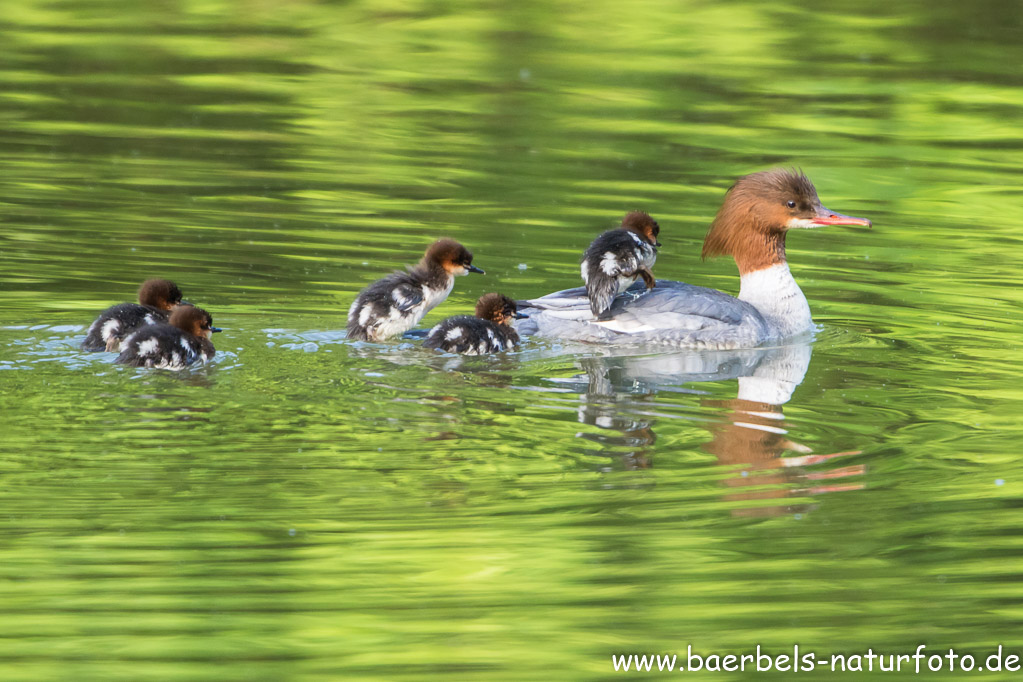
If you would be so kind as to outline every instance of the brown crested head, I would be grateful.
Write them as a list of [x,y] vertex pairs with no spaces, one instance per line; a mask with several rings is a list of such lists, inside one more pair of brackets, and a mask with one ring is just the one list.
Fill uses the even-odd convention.
[[744,176],[731,187],[704,240],[702,256],[732,255],[742,274],[785,262],[785,234],[789,229],[822,227],[828,225],[871,225],[869,220],[837,214],[822,206],[813,183],[799,170],[773,169]]
[[171,281],[164,279],[151,279],[146,281],[139,287],[138,298],[141,304],[164,310],[170,310],[181,304],[182,294],[179,288]]
[[657,239],[660,231],[658,223],[648,214],[642,211],[633,211],[625,215],[622,221],[621,228],[636,234],[653,246],[661,246]]
[[431,268],[441,268],[450,274],[456,276],[474,272],[484,275],[484,271],[472,265],[473,256],[472,252],[455,240],[445,238],[434,242],[425,252],[421,264]]
[[177,307],[170,315],[169,323],[181,330],[194,336],[209,338],[213,332],[222,331],[212,326],[212,317],[207,311],[196,306],[185,304]]
[[515,301],[498,293],[488,293],[478,299],[475,309],[475,316],[482,319],[489,320],[497,324],[510,325],[513,319],[522,319],[528,316],[517,313],[517,307]]

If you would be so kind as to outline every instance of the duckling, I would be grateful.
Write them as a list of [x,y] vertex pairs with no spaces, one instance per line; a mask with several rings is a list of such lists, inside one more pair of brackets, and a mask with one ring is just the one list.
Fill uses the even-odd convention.
[[651,271],[656,259],[660,226],[646,212],[632,211],[625,216],[619,229],[606,231],[596,238],[585,252],[581,262],[581,275],[586,287],[592,313],[598,320],[609,319],[608,311],[614,298],[634,283],[639,276],[643,278],[647,290],[654,288],[655,284]]
[[352,340],[379,341],[401,334],[415,326],[427,312],[446,299],[453,287],[454,278],[471,272],[485,275],[484,270],[472,265],[473,255],[467,248],[452,239],[441,239],[431,245],[417,265],[408,268],[407,272],[395,272],[373,283],[360,292],[351,306],[347,317],[347,337]]
[[498,352],[513,348],[519,341],[519,335],[511,325],[512,319],[523,319],[528,316],[517,312],[516,302],[498,293],[490,293],[481,297],[477,302],[474,316],[465,315],[449,317],[431,329],[424,343],[424,347],[469,355],[480,355]]
[[215,349],[210,339],[211,333],[223,331],[212,326],[212,318],[208,311],[188,304],[177,307],[170,315],[168,323],[160,323],[144,326],[123,341],[121,351],[115,362],[140,367],[180,370],[197,361],[204,364],[214,357]]
[[92,323],[81,346],[82,350],[117,352],[123,339],[142,326],[167,322],[170,313],[174,308],[182,303],[182,293],[174,283],[165,279],[149,279],[141,285],[138,292],[139,304],[129,303],[118,304],[106,310]]

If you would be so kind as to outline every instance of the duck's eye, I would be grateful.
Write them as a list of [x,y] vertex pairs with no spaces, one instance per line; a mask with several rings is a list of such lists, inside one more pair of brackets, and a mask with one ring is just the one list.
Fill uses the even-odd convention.
[[796,202],[792,200],[788,200],[787,203],[788,208],[792,209],[796,207]]

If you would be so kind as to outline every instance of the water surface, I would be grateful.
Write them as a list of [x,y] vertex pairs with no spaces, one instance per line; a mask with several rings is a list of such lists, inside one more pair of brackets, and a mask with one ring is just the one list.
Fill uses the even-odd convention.
[[[1023,117],[1021,14],[1016,3],[749,2],[529,3],[141,3],[55,1],[11,3],[0,25],[0,596],[0,677],[12,680],[614,679],[610,653],[809,648],[826,653],[954,648],[982,653],[1019,643],[1023,474],[1019,353],[1023,224],[1019,158]],[[578,283],[578,256],[595,234],[638,207],[663,225],[657,275],[737,292],[734,264],[699,260],[700,240],[734,177],[776,165],[803,167],[830,209],[873,219],[874,230],[821,230],[790,235],[789,258],[821,328],[813,341],[737,354],[623,353],[537,342],[495,358],[459,359],[408,343],[348,344],[343,314],[360,287],[417,257],[439,235],[464,241],[488,275],[464,278],[423,326],[468,310],[483,292],[529,297]],[[178,374],[126,369],[76,349],[90,320],[150,276],[171,277],[224,328],[214,366]]]

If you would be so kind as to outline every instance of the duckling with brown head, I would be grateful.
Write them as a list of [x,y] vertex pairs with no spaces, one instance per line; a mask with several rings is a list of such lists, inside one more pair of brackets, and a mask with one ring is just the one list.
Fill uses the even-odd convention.
[[170,316],[169,322],[145,326],[127,338],[122,345],[123,349],[116,359],[117,363],[140,367],[179,370],[195,363],[205,364],[214,358],[215,349],[210,339],[213,333],[222,331],[212,326],[212,316],[204,309],[184,304],[173,311]]
[[490,293],[481,297],[477,302],[474,316],[462,315],[447,318],[430,330],[424,343],[424,347],[468,355],[480,355],[500,352],[515,347],[519,341],[519,335],[512,326],[512,320],[523,319],[527,316],[517,312],[516,304],[512,299],[497,293]]
[[483,270],[472,264],[473,258],[472,252],[453,239],[441,239],[429,246],[419,263],[405,271],[395,272],[369,285],[359,293],[350,308],[346,324],[348,340],[381,341],[401,334],[412,328],[433,308],[446,299],[453,287],[455,277],[471,273],[485,274]]
[[149,279],[140,286],[138,293],[140,304],[124,303],[113,306],[105,311],[92,323],[81,346],[82,350],[116,352],[125,338],[140,327],[168,321],[170,312],[182,303],[182,293],[174,283],[166,279]]
[[597,237],[586,250],[581,262],[581,274],[586,287],[592,313],[598,319],[607,319],[612,300],[641,277],[647,289],[652,289],[655,284],[651,271],[656,259],[660,227],[657,222],[643,211],[632,211],[625,216],[619,229],[606,231]]

